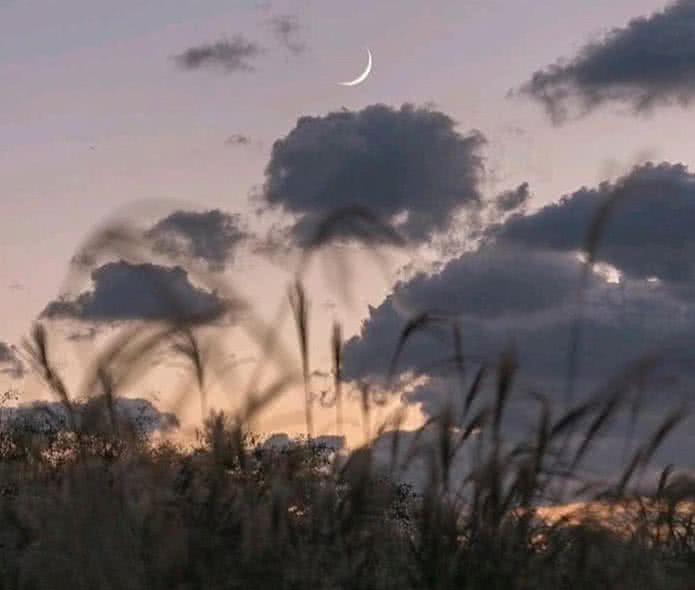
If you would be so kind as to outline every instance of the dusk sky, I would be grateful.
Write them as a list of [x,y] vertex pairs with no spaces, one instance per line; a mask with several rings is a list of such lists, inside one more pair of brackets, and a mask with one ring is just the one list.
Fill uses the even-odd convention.
[[[386,277],[364,252],[352,256],[354,304],[345,306],[317,264],[310,294],[317,323],[311,346],[317,372],[328,371],[330,322],[335,318],[345,322],[345,377],[383,385],[398,335],[411,313],[431,308],[459,317],[470,359],[492,358],[513,339],[519,349],[521,395],[533,385],[561,401],[574,305],[582,271],[579,251],[593,214],[603,199],[622,196],[596,255],[601,265],[589,278],[577,391],[588,391],[653,346],[669,351],[668,374],[679,381],[651,384],[645,432],[655,427],[660,410],[678,404],[695,377],[693,299],[695,295],[695,133],[695,1],[630,1],[453,0],[368,2],[169,0],[102,2],[75,0],[0,0],[0,245],[0,367],[4,386],[35,394],[37,388],[17,348],[38,316],[65,336],[65,346],[92,346],[125,321],[157,318],[156,301],[144,294],[153,275],[168,283],[198,310],[214,304],[218,295],[187,276],[187,262],[195,262],[247,295],[268,319],[284,300],[294,261],[319,221],[338,207],[362,206],[396,227],[408,248],[390,255]],[[118,211],[137,224],[153,255],[150,264],[122,259],[80,260],[90,281],[60,299],[72,260],[95,230]],[[405,350],[399,375],[419,374],[418,386],[405,396],[420,419],[435,412],[452,385],[452,374],[426,368],[446,353],[423,337]],[[683,428],[666,448],[676,462],[692,467],[692,426]],[[338,84],[361,74],[370,48],[374,67],[364,82],[350,87]],[[234,357],[241,363],[259,354],[233,338]],[[512,428],[527,416],[521,400],[509,418]],[[286,407],[289,414],[301,401],[300,395]],[[292,324],[286,326],[291,349]]]

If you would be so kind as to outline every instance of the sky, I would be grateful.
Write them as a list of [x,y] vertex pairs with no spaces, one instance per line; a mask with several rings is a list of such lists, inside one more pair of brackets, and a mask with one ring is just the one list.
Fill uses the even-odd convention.
[[[519,351],[518,389],[542,388],[560,401],[566,389],[567,353],[584,263],[580,259],[586,230],[602,201],[616,201],[615,215],[608,220],[588,278],[576,391],[588,391],[649,349],[668,350],[667,376],[650,385],[645,429],[656,426],[658,410],[679,404],[686,395],[693,365],[687,356],[695,323],[690,216],[695,210],[695,137],[690,131],[695,104],[695,2],[494,0],[399,2],[158,0],[111,3],[76,0],[0,0],[0,247],[0,379],[29,399],[42,394],[20,345],[37,317],[49,327],[66,375],[79,381],[78,357],[83,364],[114,334],[134,321],[153,321],[167,314],[155,292],[163,284],[187,310],[202,314],[226,306],[230,292],[243,297],[266,322],[287,302],[287,286],[319,223],[335,210],[362,206],[398,231],[399,248],[384,227],[362,217],[337,226],[340,243],[320,250],[306,278],[312,303],[311,352],[318,389],[330,368],[330,325],[336,318],[343,323],[346,379],[383,387],[399,332],[411,316],[430,309],[459,320],[471,364],[496,357],[513,340]],[[448,345],[424,336],[405,348],[396,376],[416,379],[403,395],[416,424],[435,412],[455,385],[451,373],[436,367]],[[237,309],[226,322],[224,358],[246,375],[261,353],[249,337],[247,311]],[[92,238],[116,220],[126,221],[140,259]],[[290,431],[303,421],[300,387],[279,408],[279,418],[265,427]],[[138,394],[154,393],[170,410],[177,368],[169,367]],[[691,441],[687,428],[665,449],[687,465]],[[519,430],[531,414],[521,397],[509,414],[510,428]],[[370,48],[373,70],[364,82],[351,88],[337,84],[362,72]],[[289,316],[278,332],[291,351],[295,336]],[[244,380],[218,385],[217,402]],[[607,435],[601,451],[607,457],[620,445]],[[345,279],[336,253],[344,254],[352,275]],[[370,243],[354,244],[356,230]],[[360,433],[358,412],[351,424]]]

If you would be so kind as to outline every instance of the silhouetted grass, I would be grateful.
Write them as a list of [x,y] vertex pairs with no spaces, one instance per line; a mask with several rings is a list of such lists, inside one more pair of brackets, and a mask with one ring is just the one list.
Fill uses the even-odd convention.
[[[350,210],[329,217],[307,247],[288,299],[269,325],[256,316],[229,287],[195,267],[191,274],[234,304],[228,309],[245,309],[238,322],[265,352],[249,381],[244,404],[234,415],[210,411],[205,391],[212,371],[209,350],[200,343],[197,329],[224,316],[188,317],[173,294],[161,292],[162,302],[172,310],[171,319],[123,329],[86,366],[78,392],[70,392],[53,361],[48,329],[37,323],[25,348],[35,371],[65,407],[67,419],[23,423],[7,420],[0,430],[0,586],[12,589],[231,589],[444,588],[493,589],[695,588],[695,481],[665,468],[653,493],[634,490],[629,483],[647,467],[656,450],[687,413],[675,407],[637,449],[614,481],[597,484],[582,481],[580,468],[596,440],[624,407],[640,412],[631,387],[656,361],[651,357],[640,359],[600,390],[579,403],[570,398],[557,416],[549,395],[534,393],[528,401],[538,408],[536,426],[524,439],[506,440],[503,426],[518,365],[513,348],[467,375],[461,332],[456,319],[425,310],[405,324],[388,370],[393,378],[402,352],[416,333],[434,327],[452,335],[451,357],[442,361],[456,370],[460,400],[453,397],[415,433],[402,431],[403,410],[396,411],[376,432],[391,433],[388,465],[377,462],[371,441],[344,457],[314,437],[309,350],[309,299],[302,281],[310,257],[334,235],[344,236],[347,231],[369,243],[402,244],[394,231],[363,210]],[[117,415],[113,401],[151,365],[150,356],[163,346],[186,359],[195,379],[204,421],[192,448],[150,439],[145,430]],[[265,444],[249,430],[250,419],[294,384],[304,387],[307,436],[279,449]],[[133,235],[121,223],[104,229],[84,246],[90,255],[142,256]],[[330,332],[336,431],[344,431],[342,327],[336,322]],[[295,316],[301,368],[273,335],[288,310]],[[587,501],[570,514],[554,516],[548,507],[558,486],[568,485]],[[422,460],[428,472],[420,491],[400,481],[415,460]],[[373,394],[366,385],[359,390],[365,433],[371,433]],[[474,458],[462,479],[451,476],[466,452]],[[272,364],[279,376],[265,389],[260,388],[262,372]],[[587,241],[591,261],[602,225],[596,221]],[[482,387],[486,379],[494,383],[493,395],[487,400]]]

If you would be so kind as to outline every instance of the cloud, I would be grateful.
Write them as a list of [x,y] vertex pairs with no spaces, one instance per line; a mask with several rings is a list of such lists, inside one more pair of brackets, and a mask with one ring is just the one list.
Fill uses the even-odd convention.
[[406,104],[398,109],[377,103],[358,111],[344,110],[317,117],[301,116],[292,132],[274,143],[270,160],[265,171],[265,180],[261,200],[268,206],[276,206],[298,217],[291,233],[300,244],[312,235],[318,222],[334,211],[348,207],[366,208],[382,220],[395,222],[397,229],[412,243],[427,243],[434,233],[449,230],[456,215],[467,213],[472,220],[482,205],[478,184],[484,167],[480,149],[486,140],[476,130],[462,136],[456,129],[456,123],[444,113],[428,108]]
[[[580,283],[582,266],[580,261],[572,255],[547,251],[529,252],[519,249],[488,247],[478,251],[465,254],[448,262],[440,272],[432,275],[420,274],[396,286],[393,292],[377,307],[371,307],[359,335],[349,340],[345,347],[345,374],[348,379],[382,378],[388,368],[400,334],[408,319],[426,311],[458,319],[464,335],[467,353],[478,359],[492,357],[500,353],[515,331],[536,331],[546,322],[568,324],[570,310]],[[442,341],[436,333],[415,337],[406,347],[398,365],[401,372],[418,372],[435,365],[451,354],[451,332],[444,332]]]
[[172,268],[151,264],[133,264],[123,261],[104,264],[91,273],[93,288],[73,298],[64,298],[50,302],[41,313],[42,318],[69,318],[87,321],[104,322],[123,320],[155,320],[175,317],[194,318],[219,316],[229,307],[217,295],[196,287],[189,281],[186,271],[179,267]]
[[636,18],[621,28],[615,28],[601,40],[585,45],[573,59],[567,62],[558,62],[542,70],[536,71],[520,91],[543,104],[552,120],[557,124],[566,120],[575,106],[581,116],[608,102],[627,104],[637,113],[650,112],[655,106],[677,104],[684,107],[690,105],[695,97],[695,4],[692,0],[681,0],[647,17]]
[[208,264],[211,271],[222,271],[232,261],[237,250],[250,236],[243,228],[240,215],[224,213],[218,209],[201,212],[179,210],[159,221],[145,233],[146,239],[151,240],[155,251],[176,259],[185,258],[202,260]]
[[682,289],[684,297],[688,292],[687,287],[695,287],[695,238],[690,221],[695,217],[695,176],[683,164],[648,163],[637,167],[613,183],[606,182],[593,189],[583,188],[529,216],[519,215],[511,216],[504,224],[488,229],[488,237],[513,246],[527,246],[568,252],[583,249],[586,229],[604,201],[611,199],[615,200],[615,208],[605,224],[596,253],[596,260],[614,266],[633,279],[658,278]]
[[6,375],[14,379],[19,379],[25,375],[25,368],[23,363],[17,354],[17,351],[15,347],[0,341],[0,373]]
[[[0,421],[6,429],[9,426],[20,427],[24,430],[46,433],[57,433],[67,429],[70,423],[67,409],[62,402],[37,401],[13,407],[0,407]],[[133,426],[138,433],[148,435],[156,432],[167,433],[179,427],[179,421],[174,414],[159,411],[148,399],[117,397],[114,400],[114,415],[123,423]],[[73,410],[78,424],[86,426],[104,424],[109,419],[104,399],[100,396],[84,402],[74,403]]]
[[[556,418],[563,410],[571,336],[575,321],[570,298],[574,264],[568,256],[566,269],[562,269],[559,258],[546,267],[547,280],[539,279],[538,289],[548,289],[548,302],[535,310],[531,304],[533,289],[521,289],[518,302],[511,303],[513,311],[498,318],[484,305],[471,305],[467,291],[472,285],[483,294],[490,281],[489,295],[495,297],[493,285],[504,288],[505,277],[510,291],[529,268],[538,268],[554,258],[541,257],[528,265],[508,266],[504,275],[502,266],[489,277],[471,277],[448,266],[429,283],[425,278],[399,286],[404,295],[439,301],[445,298],[472,312],[458,317],[463,349],[463,378],[453,361],[454,345],[450,325],[443,324],[413,335],[406,343],[396,368],[396,389],[406,403],[417,405],[425,415],[436,416],[447,403],[453,403],[456,416],[460,416],[467,392],[483,362],[489,366],[470,416],[495,399],[497,382],[496,365],[505,349],[513,344],[518,361],[502,423],[504,441],[517,442],[537,425],[539,407],[528,394],[534,392],[548,395]],[[665,358],[643,382],[638,424],[634,428],[635,440],[642,441],[655,430],[661,418],[687,400],[695,382],[693,350],[695,327],[695,315],[662,289],[653,290],[643,282],[629,285],[629,305],[622,305],[620,285],[605,283],[596,276],[589,290],[589,301],[582,326],[573,402],[584,401],[644,353],[664,351]],[[378,306],[371,308],[359,334],[346,342],[343,355],[345,377],[377,385],[384,385],[398,340],[410,314],[403,312],[393,294]],[[629,418],[626,405],[618,419],[596,441],[605,452],[593,454],[587,464],[607,476],[624,466],[624,458],[620,453]],[[664,463],[675,461],[680,465],[693,465],[692,455],[683,450],[691,447],[687,432],[678,432],[658,459]],[[561,295],[553,302],[551,293],[558,285]]]
[[[344,352],[344,372],[347,379],[384,383],[400,335],[408,320],[426,310],[457,321],[461,331],[468,383],[482,361],[494,363],[511,342],[517,349],[519,364],[514,386],[521,396],[530,390],[548,393],[556,401],[563,402],[578,290],[584,268],[577,254],[584,244],[584,235],[593,216],[605,199],[617,199],[598,248],[598,260],[612,267],[620,282],[609,281],[610,274],[602,266],[589,273],[578,354],[579,366],[575,391],[585,395],[619,373],[627,364],[647,353],[660,351],[664,355],[648,383],[650,412],[654,415],[677,404],[695,383],[695,361],[693,354],[695,319],[692,303],[695,293],[694,240],[687,221],[695,215],[695,179],[682,164],[641,165],[614,183],[604,183],[596,188],[583,188],[532,214],[516,214],[490,228],[478,249],[449,260],[437,274],[419,274],[398,284],[379,306],[370,307],[359,334],[347,341]],[[451,326],[440,323],[408,340],[396,368],[396,377],[421,376],[417,386],[404,394],[411,403],[420,403],[425,413],[434,414],[453,391],[461,401],[461,386],[452,363],[453,343]],[[525,412],[522,403],[510,410],[510,424],[520,426]],[[491,395],[494,384],[492,377],[486,391]]]
[[221,40],[214,43],[204,44],[190,48],[175,57],[176,62],[184,69],[191,70],[206,67],[220,68],[227,72],[240,71],[253,71],[254,69],[249,61],[261,55],[264,51],[259,45],[246,39],[243,35],[237,35],[230,40]]
[[226,139],[225,142],[226,145],[249,145],[251,142],[251,138],[247,135],[236,133],[238,134],[233,134]]
[[296,16],[292,15],[276,15],[267,20],[275,36],[283,46],[295,55],[302,53],[306,48],[305,44],[298,40],[297,37],[300,27]]
[[524,182],[515,189],[505,191],[496,196],[494,203],[496,210],[500,213],[508,213],[515,210],[524,208],[528,203],[530,196],[529,186],[528,182]]

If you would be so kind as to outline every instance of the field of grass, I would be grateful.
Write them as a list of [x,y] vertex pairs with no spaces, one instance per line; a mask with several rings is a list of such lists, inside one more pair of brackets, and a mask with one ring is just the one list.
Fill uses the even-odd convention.
[[[579,468],[610,418],[630,402],[631,380],[643,367],[638,363],[615,385],[557,412],[549,397],[537,396],[537,428],[522,441],[507,442],[502,424],[517,367],[512,350],[468,380],[455,411],[453,402],[414,434],[401,437],[397,420],[393,425],[391,463],[377,463],[370,443],[343,456],[313,437],[308,355],[308,305],[299,270],[290,298],[302,363],[298,371],[306,388],[306,436],[281,449],[263,444],[248,427],[255,414],[287,389],[289,378],[260,391],[251,386],[245,406],[236,415],[210,412],[194,445],[186,447],[149,438],[147,431],[124,419],[114,409],[120,385],[137,374],[152,350],[166,340],[189,360],[203,399],[205,365],[196,336],[198,328],[217,318],[172,314],[172,319],[123,331],[85,370],[83,390],[70,393],[52,360],[46,328],[38,323],[25,347],[36,371],[65,408],[65,420],[4,421],[0,433],[0,587],[19,590],[176,589],[460,589],[695,589],[695,482],[667,467],[654,490],[634,489],[631,484],[683,416],[680,409],[666,414],[658,428],[641,444],[612,483],[583,487]],[[341,329],[333,327],[333,401],[338,426],[343,420]],[[385,241],[398,237],[362,212],[342,213],[355,233]],[[417,491],[397,479],[403,467],[417,457],[427,464],[427,484]],[[576,497],[596,502],[579,503],[564,513],[548,507],[560,487],[572,489]],[[401,345],[431,322],[443,320],[424,313],[403,326]],[[476,458],[465,478],[452,480],[451,472],[464,451]],[[95,241],[115,250],[130,243],[111,229]],[[309,249],[325,244],[338,217],[330,218]],[[270,342],[271,327],[248,322],[259,341]],[[482,378],[494,382],[492,399],[480,399]],[[600,228],[600,219],[588,233],[589,262]],[[368,416],[372,404],[365,388],[362,407]],[[460,350],[454,345],[452,359],[460,362]],[[272,361],[280,354],[267,348]],[[393,352],[396,365],[401,346]]]

